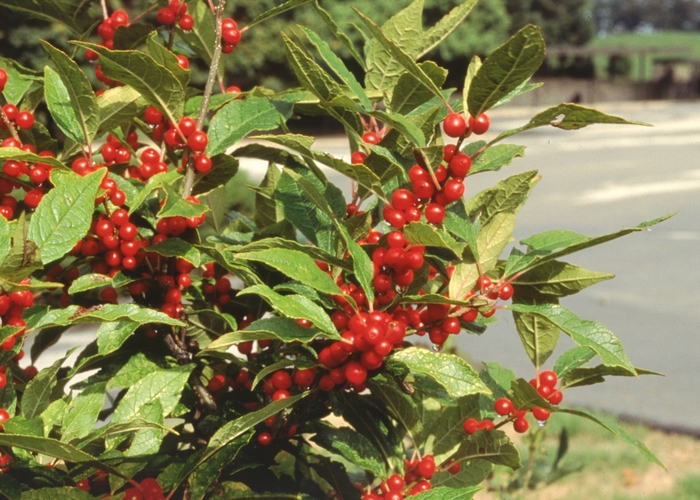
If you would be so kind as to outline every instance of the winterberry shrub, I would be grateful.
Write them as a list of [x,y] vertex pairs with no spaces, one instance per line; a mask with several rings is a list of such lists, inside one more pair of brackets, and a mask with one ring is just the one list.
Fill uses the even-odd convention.
[[[523,147],[502,142],[518,133],[548,125],[571,131],[595,123],[628,124],[632,122],[574,104],[562,104],[541,112],[520,128],[489,136],[489,111],[538,86],[528,82],[546,55],[538,27],[526,26],[483,61],[475,56],[467,68],[463,96],[442,88],[447,70],[420,58],[465,20],[476,0],[467,0],[430,28],[422,29],[422,0],[417,0],[380,27],[357,11],[358,21],[370,41],[360,52],[317,2],[289,0],[241,28],[227,13],[226,1],[160,1],[144,12],[80,8],[78,15],[99,14],[90,33],[77,31],[70,1],[40,2],[29,12],[16,2],[0,2],[23,13],[62,23],[75,32],[70,55],[43,42],[52,64],[40,75],[9,62],[0,72],[0,161],[0,492],[8,498],[82,498],[117,495],[127,499],[270,497],[369,499],[470,498],[495,464],[520,468],[519,453],[501,428],[530,433],[559,411],[597,420],[590,413],[561,407],[565,391],[610,377],[650,373],[633,367],[613,332],[560,306],[559,299],[610,277],[559,260],[572,253],[654,225],[662,218],[595,238],[559,229],[531,236],[504,256],[518,213],[538,180],[535,170],[514,175],[477,194],[470,190],[470,176],[500,169],[525,152]],[[311,6],[366,71],[364,86],[320,36],[301,26],[295,39],[281,34],[290,65],[302,88],[285,91],[228,86],[219,66],[260,22],[303,3]],[[491,362],[480,373],[458,356],[441,351],[452,336],[484,333],[497,312],[510,313],[534,370],[523,378]],[[313,149],[314,138],[291,133],[286,122],[300,115],[332,117],[346,129],[351,152],[347,160]],[[250,218],[226,210],[225,186],[237,172],[241,158],[268,161],[266,177],[255,189],[255,214]],[[62,338],[70,340],[73,325],[92,325],[94,340],[38,371],[34,364]],[[562,331],[578,345],[544,370]],[[350,200],[327,179],[320,165],[344,175],[352,186]],[[205,89],[189,87],[191,63],[210,67]],[[655,459],[648,450],[611,423],[602,423]],[[90,66],[103,87],[95,91],[82,68]],[[28,364],[23,349],[27,334],[32,338]],[[49,115],[33,115],[42,102]]]

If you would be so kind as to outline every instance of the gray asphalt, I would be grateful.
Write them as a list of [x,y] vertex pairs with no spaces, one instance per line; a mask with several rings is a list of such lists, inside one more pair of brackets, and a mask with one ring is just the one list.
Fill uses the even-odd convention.
[[[676,211],[680,214],[647,232],[637,233],[567,258],[569,262],[595,270],[616,273],[616,279],[596,285],[562,303],[583,318],[596,320],[615,331],[635,366],[662,372],[667,376],[613,379],[601,385],[568,390],[564,403],[600,409],[700,432],[700,399],[696,393],[700,378],[700,295],[697,284],[700,273],[700,163],[700,103],[641,102],[597,105],[604,112],[654,124],[654,128],[622,125],[596,125],[570,132],[547,127],[513,137],[509,142],[527,146],[526,156],[497,173],[480,174],[469,178],[466,195],[470,196],[507,176],[530,169],[538,169],[542,179],[519,215],[514,236],[518,240],[545,230],[561,228],[592,235],[607,233]],[[525,355],[508,313],[499,311],[499,321],[482,336],[460,335],[459,347],[474,361],[498,361],[515,370],[518,375],[530,379],[535,371]],[[504,130],[523,125],[539,108],[502,108],[491,112],[492,130],[485,136],[487,140]],[[347,143],[339,138],[322,138],[313,147],[348,158]],[[69,336],[56,347],[61,350],[72,345],[85,345],[92,334],[85,330]],[[266,165],[252,161],[241,166],[254,179],[261,179]],[[574,344],[564,336],[548,365],[552,365],[556,356]],[[350,183],[331,171],[328,177],[347,191]],[[37,364],[44,366],[53,361],[48,357]]]

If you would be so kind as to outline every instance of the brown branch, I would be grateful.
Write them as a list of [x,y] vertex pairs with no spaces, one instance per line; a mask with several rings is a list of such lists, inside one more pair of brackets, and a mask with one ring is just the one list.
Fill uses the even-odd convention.
[[[202,104],[199,113],[197,121],[197,129],[202,130],[207,115],[214,84],[218,76],[218,70],[222,52],[221,40],[222,32],[222,25],[226,4],[226,0],[219,0],[216,13],[215,45],[210,69],[203,96]],[[195,174],[193,154],[189,160],[183,188],[182,198],[186,198],[191,195],[194,184]]]
[[101,3],[103,14],[104,19],[106,20],[109,18],[109,14],[107,5],[106,0],[101,0]]
[[13,124],[9,119],[2,108],[0,106],[0,117],[9,131],[13,139],[21,143],[21,140],[18,134],[16,129]]

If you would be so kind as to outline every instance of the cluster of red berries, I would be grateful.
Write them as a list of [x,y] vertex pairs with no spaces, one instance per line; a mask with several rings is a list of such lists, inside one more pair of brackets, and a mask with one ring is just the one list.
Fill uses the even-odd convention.
[[[164,492],[161,486],[155,478],[145,478],[138,483],[134,484],[123,491],[122,500],[165,500]],[[97,470],[91,479],[86,477],[76,482],[76,487],[81,490],[90,493],[93,488],[99,491],[103,491],[109,488],[108,476],[105,471]],[[112,497],[112,494],[106,494],[101,497],[106,498]]]
[[213,262],[205,265],[205,269],[202,275],[203,280],[202,285],[202,290],[212,301],[216,307],[221,308],[230,302],[235,292],[232,288],[231,282],[227,274],[216,279],[216,268]]
[[490,120],[484,112],[476,117],[469,116],[468,122],[463,115],[459,113],[452,112],[447,115],[443,122],[443,129],[448,136],[455,138],[465,137],[473,133],[477,135],[481,135],[487,132],[490,126]]
[[405,464],[405,477],[395,473],[381,483],[373,492],[366,493],[362,496],[362,500],[402,500],[408,496],[413,496],[432,489],[430,481],[436,471],[436,465],[433,455],[425,455],[421,460],[415,458],[411,460],[406,459]]
[[[102,21],[98,27],[97,33],[102,41],[97,44],[110,50],[114,50],[114,38],[117,27],[129,25],[129,16],[124,10],[116,10],[107,18]],[[98,64],[95,69],[96,78],[107,86],[113,86],[116,82],[106,77],[102,71],[101,66]],[[99,54],[87,48],[86,53],[86,59],[90,62],[96,62],[99,58]]]
[[132,156],[130,149],[138,149],[138,136],[134,131],[127,136],[127,143],[129,147],[127,147],[116,137],[111,134],[108,134],[106,143],[101,147],[100,152],[103,158],[105,166],[109,167],[116,164],[129,164],[131,160]]
[[158,23],[167,26],[171,26],[177,22],[180,28],[184,31],[188,32],[192,30],[194,26],[194,20],[192,16],[187,13],[188,7],[187,3],[181,3],[180,0],[170,0],[168,7],[161,8],[156,15],[156,19]]
[[[556,373],[548,370],[540,373],[538,377],[531,379],[529,383],[537,390],[539,394],[551,404],[556,405],[560,404],[563,399],[563,393],[555,387],[558,381]],[[508,421],[512,421],[514,430],[519,433],[524,433],[528,431],[529,427],[529,423],[526,418],[528,410],[517,410],[509,398],[503,397],[497,399],[494,404],[494,410],[499,416],[508,417]],[[464,421],[464,430],[470,435],[481,429],[491,430],[495,427],[493,421],[489,420],[484,420],[480,422],[473,418],[470,418]],[[535,408],[530,410],[534,418],[540,422],[545,422],[550,418],[551,412],[543,408]]]
[[372,254],[372,259],[374,266],[374,276],[372,284],[374,289],[378,294],[378,304],[390,303],[395,296],[397,287],[404,288],[410,285],[414,279],[414,272],[423,267],[425,247],[409,245],[402,231],[392,231],[387,234],[386,241],[388,248],[378,247]]
[[[151,127],[154,140],[159,141],[165,140],[166,145],[175,151],[181,151],[187,148],[194,154],[193,163],[196,171],[203,174],[209,172],[212,167],[212,161],[204,152],[208,144],[208,137],[206,133],[197,129],[196,121],[190,117],[183,117],[176,127],[172,122],[165,123],[163,114],[157,108],[150,106],[144,112],[144,121]],[[143,153],[141,159],[143,164],[156,165],[160,164],[160,156],[151,149],[144,158]],[[140,177],[147,179],[146,175],[154,175],[159,172],[148,168]],[[183,157],[183,167],[186,167],[190,156],[187,152]]]
[[[54,167],[43,163],[29,164],[23,161],[8,160],[3,163],[3,172],[8,178],[4,179],[0,178],[0,214],[9,220],[14,216],[18,202],[16,197],[9,194],[16,189],[21,189],[25,191],[23,202],[30,210],[36,208],[45,194],[51,186],[48,181],[50,172]],[[17,148],[30,153],[35,153],[35,148],[29,144],[22,145],[19,141],[12,138],[7,138],[1,142],[0,147],[6,147]],[[41,151],[38,156],[51,157],[56,156],[50,151]]]
[[[3,112],[9,121],[14,124],[18,128],[24,130],[28,130],[33,127],[35,120],[34,115],[29,111],[21,111],[13,104],[8,103],[3,106]],[[4,120],[0,120],[0,129],[6,129],[7,127]]]
[[[25,333],[26,322],[22,317],[24,310],[34,305],[34,295],[30,289],[12,291],[11,293],[0,295],[0,325],[20,328],[20,330],[13,335],[5,339],[0,346],[3,351],[8,351],[14,348],[17,339],[22,337]],[[25,278],[20,284],[25,286],[30,284],[29,278]]]
[[241,40],[241,33],[235,20],[231,18],[225,18],[222,22],[222,51],[224,54],[228,54],[232,52]]

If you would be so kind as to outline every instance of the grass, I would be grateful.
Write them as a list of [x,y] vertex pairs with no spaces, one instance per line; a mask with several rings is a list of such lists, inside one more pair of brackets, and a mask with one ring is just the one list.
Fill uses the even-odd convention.
[[[594,39],[588,47],[611,48],[629,48],[633,49],[656,48],[667,48],[686,47],[690,48],[689,52],[682,54],[662,53],[645,56],[630,56],[631,67],[629,76],[635,81],[647,81],[651,79],[653,74],[653,59],[661,59],[668,60],[676,57],[700,60],[700,32],[668,31],[661,31],[652,33],[622,33]],[[601,77],[607,75],[608,56],[595,56],[594,61],[597,75]]]
[[[645,457],[633,447],[592,422],[571,415],[555,414],[541,431],[542,439],[538,442],[530,489],[516,488],[523,483],[524,468],[517,474],[504,467],[496,467],[490,482],[491,489],[477,494],[475,500],[558,500],[588,500],[592,498],[599,500],[700,500],[700,476],[696,458],[700,453],[700,440],[692,437],[661,432],[638,424],[622,423],[622,427],[630,434],[647,445],[665,465],[667,470],[647,461]],[[520,435],[510,434],[520,451],[523,464],[528,464],[530,443]],[[564,431],[569,447],[554,468]]]

